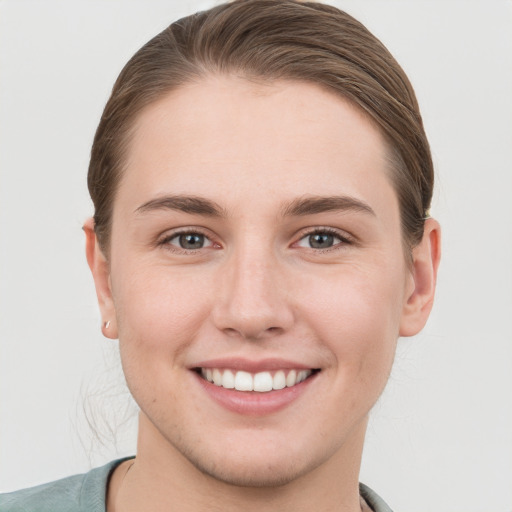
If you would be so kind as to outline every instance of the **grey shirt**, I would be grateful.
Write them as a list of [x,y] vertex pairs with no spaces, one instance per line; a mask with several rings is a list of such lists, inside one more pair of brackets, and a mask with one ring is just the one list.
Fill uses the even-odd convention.
[[[113,461],[103,466],[92,470],[84,474],[76,475],[38,486],[0,495],[0,512],[106,512],[106,495],[109,477],[117,466],[127,458]],[[383,500],[373,491],[364,484],[360,484],[360,494],[374,512],[392,512]]]

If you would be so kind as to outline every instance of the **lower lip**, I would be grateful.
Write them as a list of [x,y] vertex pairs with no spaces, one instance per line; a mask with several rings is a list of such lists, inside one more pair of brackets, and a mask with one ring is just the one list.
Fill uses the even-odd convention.
[[198,374],[194,372],[199,383],[209,396],[217,403],[223,407],[233,412],[244,415],[253,416],[259,416],[274,413],[286,407],[299,398],[310,386],[316,378],[319,373],[315,373],[300,383],[294,386],[267,392],[248,392],[238,391],[217,386],[204,379]]

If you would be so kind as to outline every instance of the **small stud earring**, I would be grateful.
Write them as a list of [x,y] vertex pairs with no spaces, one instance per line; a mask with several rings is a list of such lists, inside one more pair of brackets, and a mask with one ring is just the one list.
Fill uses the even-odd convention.
[[111,321],[110,323],[110,320],[109,320],[105,322],[104,323],[104,327],[105,329],[109,329]]

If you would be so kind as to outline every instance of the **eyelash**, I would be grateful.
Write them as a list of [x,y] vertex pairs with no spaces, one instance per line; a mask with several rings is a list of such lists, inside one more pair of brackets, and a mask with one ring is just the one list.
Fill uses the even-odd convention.
[[323,249],[319,248],[315,248],[309,247],[309,249],[317,253],[322,253],[339,250],[348,245],[352,245],[356,242],[353,238],[346,233],[329,227],[317,227],[307,231],[303,232],[298,241],[294,245],[298,244],[298,243],[306,238],[319,234],[326,235],[324,234],[330,235],[339,240],[339,242],[335,243],[331,246]]
[[[216,245],[220,248],[220,245],[215,243],[208,234],[198,229],[184,229],[168,235],[157,242],[157,245],[163,247],[175,253],[182,254],[195,254],[202,249],[209,248]],[[323,248],[304,247],[318,253],[323,253],[342,249],[343,246],[352,245],[355,243],[352,237],[333,228],[327,227],[317,227],[301,233],[300,239],[292,245],[296,245],[303,240],[316,234],[325,235],[330,235],[340,241],[327,248]],[[181,235],[198,235],[203,237],[212,244],[207,247],[203,247],[196,249],[185,249],[169,243]]]
[[174,232],[166,236],[162,239],[157,242],[157,246],[163,247],[172,252],[179,254],[196,254],[199,250],[211,247],[204,247],[197,249],[187,249],[171,244],[170,241],[183,235],[198,235],[203,237],[207,240],[213,245],[219,245],[214,243],[210,236],[206,233],[199,229],[195,228],[193,229],[185,229]]

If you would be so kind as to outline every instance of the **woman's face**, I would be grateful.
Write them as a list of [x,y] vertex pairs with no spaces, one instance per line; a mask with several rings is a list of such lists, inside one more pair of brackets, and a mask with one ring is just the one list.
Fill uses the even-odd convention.
[[[310,84],[287,82],[260,84],[230,77],[215,77],[180,89],[148,107],[137,120],[127,163],[115,200],[112,228],[109,283],[113,303],[103,311],[113,315],[111,329],[119,335],[122,361],[128,385],[141,410],[140,437],[143,446],[169,454],[218,479],[244,485],[281,484],[315,469],[360,457],[367,415],[386,384],[414,280],[404,260],[397,197],[389,181],[385,144],[378,130],[351,104]],[[253,384],[259,391],[243,391]]]

